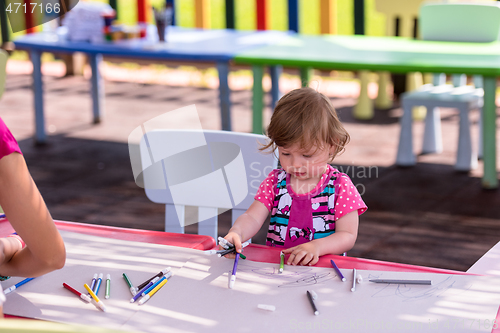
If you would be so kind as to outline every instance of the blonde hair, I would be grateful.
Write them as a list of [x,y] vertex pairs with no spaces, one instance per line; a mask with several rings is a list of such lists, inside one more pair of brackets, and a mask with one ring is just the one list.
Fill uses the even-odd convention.
[[311,88],[306,87],[290,91],[279,100],[276,106],[269,125],[267,129],[267,135],[270,139],[269,143],[259,149],[264,150],[271,149],[274,153],[278,146],[285,147],[298,143],[302,149],[308,150],[313,147],[320,149],[331,147],[335,147],[335,151],[331,160],[345,149],[345,145],[349,142],[350,137],[340,121],[336,112],[329,98]]

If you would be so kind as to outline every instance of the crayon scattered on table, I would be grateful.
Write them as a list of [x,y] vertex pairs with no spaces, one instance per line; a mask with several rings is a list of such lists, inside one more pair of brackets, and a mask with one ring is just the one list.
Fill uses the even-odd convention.
[[83,294],[74,288],[65,283],[63,283],[63,287],[70,291],[81,298],[83,300],[89,303],[91,302],[91,298],[87,295]]
[[123,273],[122,275],[125,281],[129,287],[130,293],[131,291],[132,296],[135,296],[137,292],[136,288],[134,287],[129,278],[126,274],[127,273]]
[[90,287],[86,284],[84,284],[84,286],[85,288],[94,300],[95,302],[93,303],[96,307],[104,312],[108,311],[107,310],[104,304],[100,300]]
[[342,282],[345,282],[346,280],[346,278],[345,278],[340,270],[333,260],[330,260],[332,266],[336,271],[338,275]]
[[313,310],[314,315],[319,315],[319,312],[314,301],[312,294],[309,292],[311,291],[307,291],[306,293],[309,300],[311,306]]
[[107,299],[109,299],[110,295],[110,288],[111,278],[110,274],[107,274],[106,284],[105,297]]
[[10,287],[3,290],[4,294],[6,295],[12,292],[21,286],[30,281],[34,279],[35,278],[27,278]]

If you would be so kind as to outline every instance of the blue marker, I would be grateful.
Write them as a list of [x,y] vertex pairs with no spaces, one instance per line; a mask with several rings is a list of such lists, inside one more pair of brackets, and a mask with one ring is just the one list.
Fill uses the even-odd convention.
[[152,285],[142,293],[142,296],[145,296],[147,294],[164,280],[167,279],[168,279],[172,276],[172,272],[168,272],[167,274],[162,277],[162,278]]
[[34,279],[35,278],[27,278],[19,282],[13,286],[12,286],[8,288],[3,291],[5,295],[6,295],[17,289],[17,288],[30,281]]
[[98,278],[94,289],[93,288],[93,292],[97,295],[101,285],[103,276],[103,273],[100,273]]
[[[93,292],[95,286],[98,275],[99,274],[95,273],[91,282],[90,288]],[[90,296],[90,292],[88,295]]]
[[147,285],[137,292],[137,294],[133,296],[133,298],[129,301],[132,303],[133,303],[151,286],[159,280],[160,280],[160,277],[155,277],[154,279],[150,281]]
[[345,282],[346,280],[346,279],[343,275],[338,267],[333,260],[331,260],[331,264],[332,266],[336,271],[338,275],[341,280],[341,281]]

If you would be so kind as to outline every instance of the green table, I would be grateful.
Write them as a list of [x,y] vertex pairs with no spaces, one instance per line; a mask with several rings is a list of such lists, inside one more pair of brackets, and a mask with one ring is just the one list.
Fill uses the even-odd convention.
[[484,172],[482,183],[484,188],[492,189],[499,187],[496,169],[496,107],[495,102],[496,80],[500,75],[500,42],[486,43],[472,43],[438,42],[415,40],[399,37],[341,36],[292,36],[275,45],[267,46],[240,53],[234,59],[236,63],[253,65],[254,84],[253,91],[253,133],[263,133],[262,118],[263,100],[262,79],[264,66],[279,65],[291,67],[344,70],[355,71],[359,70],[388,71],[396,73],[421,72],[429,72],[454,74],[483,75],[484,79],[483,138],[484,158]]

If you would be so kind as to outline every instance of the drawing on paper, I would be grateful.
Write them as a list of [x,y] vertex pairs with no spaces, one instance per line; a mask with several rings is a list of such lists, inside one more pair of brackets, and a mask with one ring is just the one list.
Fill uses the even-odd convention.
[[316,273],[305,276],[294,281],[286,282],[281,285],[277,286],[283,288],[295,287],[299,287],[313,285],[325,282],[334,278],[333,274],[332,274],[328,272],[327,273],[323,273],[319,274]]
[[[449,290],[455,287],[456,280],[451,276],[447,276],[444,280],[437,282],[430,286],[421,285],[399,284],[382,284],[376,288],[377,291],[371,295],[372,298],[389,297],[396,296],[403,299],[403,302],[408,302],[435,297],[439,297]],[[464,292],[470,289],[471,285],[460,288],[460,292]],[[368,279],[373,279],[380,278],[379,274],[377,276],[370,274]]]
[[244,272],[250,272],[257,275],[259,278],[266,279],[272,279],[287,280],[279,285],[280,288],[290,288],[314,285],[326,282],[335,278],[336,274],[332,272],[318,272],[312,267],[307,267],[299,266],[301,267],[287,266],[284,272],[280,274],[277,267],[261,267],[249,265],[247,264],[239,266],[239,271]]

